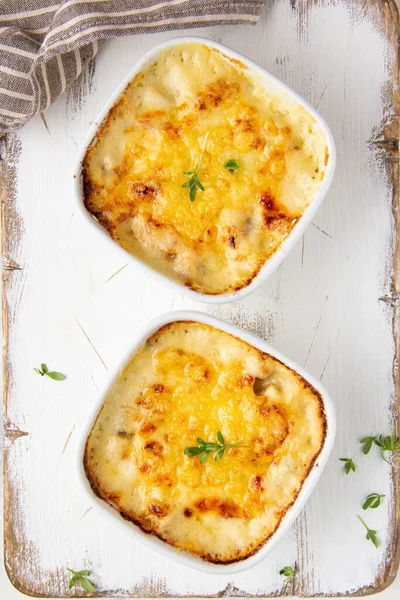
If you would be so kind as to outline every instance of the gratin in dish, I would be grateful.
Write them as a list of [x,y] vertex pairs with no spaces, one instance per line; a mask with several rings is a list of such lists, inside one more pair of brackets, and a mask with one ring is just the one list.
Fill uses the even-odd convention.
[[[232,293],[248,286],[290,233],[321,187],[329,158],[326,133],[308,111],[276,83],[265,81],[260,74],[219,50],[197,41],[189,41],[163,49],[154,61],[142,67],[112,107],[84,156],[82,167],[84,203],[87,209],[121,247],[153,269],[197,292],[212,295]],[[199,164],[202,155],[198,176],[204,191],[198,188],[195,200],[190,202],[189,188],[182,187]],[[224,164],[233,160],[238,168],[232,173]]]
[[[175,321],[160,328],[136,352],[111,386],[87,439],[84,454],[84,468],[93,492],[128,520],[171,545],[213,563],[232,563],[246,558],[258,551],[277,529],[282,519],[297,497],[325,442],[327,425],[321,394],[297,373],[272,356],[215,327],[194,321]],[[198,456],[186,456],[185,449],[196,446],[198,437],[206,442],[216,442],[219,430],[227,444],[240,444],[243,448],[228,448],[218,462],[212,452],[202,464]]]

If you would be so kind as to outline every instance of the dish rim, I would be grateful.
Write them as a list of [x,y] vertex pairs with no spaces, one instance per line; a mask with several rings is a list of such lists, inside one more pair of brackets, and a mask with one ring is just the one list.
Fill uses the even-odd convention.
[[[333,403],[324,385],[301,367],[272,347],[263,339],[232,324],[202,312],[181,310],[162,314],[150,320],[134,337],[134,341],[110,375],[102,393],[90,412],[85,426],[79,436],[77,456],[80,487],[94,504],[96,508],[118,526],[147,547],[183,565],[209,574],[226,575],[244,571],[258,564],[269,554],[288,530],[306,503],[326,465],[333,446],[336,432],[336,416]],[[326,418],[326,437],[320,453],[305,479],[298,495],[292,506],[290,506],[274,533],[254,554],[242,560],[228,564],[216,564],[208,562],[185,551],[178,550],[154,535],[145,532],[138,526],[122,517],[118,511],[94,494],[86,475],[83,463],[86,442],[96,418],[116,377],[146,340],[164,325],[179,321],[194,321],[215,327],[244,341],[277,359],[295,371],[320,393]]]
[[[198,36],[177,36],[157,45],[143,55],[117,86],[108,99],[92,124],[81,146],[76,159],[73,174],[73,190],[78,210],[84,219],[100,233],[128,260],[146,274],[154,276],[156,280],[161,281],[173,290],[195,301],[210,304],[223,304],[237,301],[250,294],[268,279],[277,268],[299,240],[309,225],[325,197],[333,179],[336,163],[336,150],[333,136],[326,122],[309,103],[277,77],[248,58],[224,45],[209,39]],[[186,286],[157,271],[140,259],[131,254],[111,238],[106,229],[102,227],[85,207],[82,180],[82,165],[87,150],[95,138],[109,112],[129,83],[141,69],[152,62],[162,50],[188,42],[200,43],[217,50],[230,57],[243,63],[249,70],[253,70],[261,75],[265,81],[266,88],[268,79],[284,91],[311,114],[325,134],[328,151],[328,162],[321,186],[316,192],[313,200],[303,213],[289,234],[281,243],[275,252],[263,265],[257,274],[248,285],[234,292],[228,292],[216,295],[203,293],[193,290]]]

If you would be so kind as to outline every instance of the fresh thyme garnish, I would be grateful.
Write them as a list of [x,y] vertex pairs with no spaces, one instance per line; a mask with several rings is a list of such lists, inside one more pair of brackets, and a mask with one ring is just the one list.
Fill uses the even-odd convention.
[[355,472],[356,471],[356,467],[352,459],[350,458],[341,458],[338,460],[345,462],[344,469],[347,475],[351,471]]
[[48,371],[47,365],[43,363],[40,365],[40,369],[34,368],[34,371],[40,375],[43,376],[45,375],[51,378],[51,379],[60,381],[66,379],[65,375],[59,372],[53,371]]
[[376,436],[371,436],[363,438],[360,443],[364,444],[363,445],[363,453],[368,454],[371,449],[373,443],[378,446],[381,450],[381,456],[383,460],[388,463],[389,462],[384,455],[388,452],[395,452],[400,451],[400,437],[396,437],[393,433],[391,436],[386,436],[382,435]]
[[376,493],[370,493],[366,498],[363,504],[362,508],[366,510],[369,508],[375,508],[379,507],[381,502],[381,498],[385,498],[385,495]]
[[197,193],[197,189],[204,191],[205,189],[201,183],[198,176],[205,149],[207,143],[209,132],[207,132],[203,145],[200,157],[198,161],[194,171],[183,172],[185,175],[191,178],[183,184],[181,188],[189,188],[189,195],[190,203],[194,201]]
[[370,529],[364,521],[359,515],[357,515],[359,519],[366,529],[367,530],[366,539],[371,541],[377,549],[379,546],[379,542],[377,536],[377,531],[373,530]]
[[81,585],[81,586],[86,592],[90,593],[94,592],[95,588],[91,581],[86,578],[90,575],[90,571],[86,570],[81,570],[83,571],[76,572],[71,569],[67,568],[70,573],[72,573],[72,577],[69,583],[69,589],[72,589],[77,582]]
[[400,437],[396,438],[394,434],[390,436],[386,436],[380,435],[378,439],[374,440],[376,445],[381,448],[381,457],[387,462],[389,461],[385,457],[385,452],[396,452],[400,450]]
[[228,171],[234,174],[238,172],[239,168],[239,163],[238,161],[234,159],[230,159],[224,163],[224,167],[228,169]]
[[216,452],[214,459],[216,461],[220,460],[223,456],[226,449],[233,448],[249,448],[249,446],[245,446],[237,444],[226,444],[222,433],[218,430],[217,435],[218,443],[205,442],[203,439],[197,438],[198,446],[194,447],[189,447],[184,450],[184,454],[190,457],[200,455],[200,463],[204,463],[207,459],[210,452]]
[[285,577],[285,581],[287,581],[294,576],[294,570],[292,567],[288,566],[286,566],[279,571],[279,574]]

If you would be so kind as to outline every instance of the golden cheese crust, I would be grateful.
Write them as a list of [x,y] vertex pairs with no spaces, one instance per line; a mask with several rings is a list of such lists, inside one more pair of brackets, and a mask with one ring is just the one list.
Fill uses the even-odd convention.
[[[217,50],[197,42],[189,42],[164,50],[156,61],[136,75],[107,116],[83,161],[83,174],[85,206],[119,245],[154,269],[196,291],[213,295],[236,291],[248,285],[290,232],[320,187],[328,160],[326,136],[306,110],[272,82],[266,88],[259,75]],[[198,190],[195,201],[190,203],[188,189],[181,187],[189,177],[184,173],[194,170],[206,141],[199,176],[204,191]],[[238,161],[239,168],[235,174],[223,166],[230,160]]]
[[[96,419],[86,443],[84,458],[85,471],[94,492],[127,519],[178,549],[187,551],[213,563],[229,563],[244,559],[257,551],[276,530],[285,514],[295,500],[324,443],[326,432],[326,421],[321,395],[301,377],[278,360],[235,337],[213,327],[196,322],[174,322],[161,328],[138,350],[113,384]],[[229,448],[218,462],[211,453],[202,465],[198,456],[186,456],[183,450],[197,445],[197,438],[215,443],[218,430],[222,432],[226,444],[240,444],[248,448]]]

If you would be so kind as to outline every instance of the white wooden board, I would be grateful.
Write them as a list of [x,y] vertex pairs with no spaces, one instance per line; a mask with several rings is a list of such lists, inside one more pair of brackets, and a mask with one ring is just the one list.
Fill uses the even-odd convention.
[[[393,579],[399,557],[399,463],[392,469],[374,452],[364,458],[358,439],[364,435],[390,432],[398,410],[397,371],[393,369],[396,347],[392,320],[399,301],[395,287],[395,219],[392,212],[393,180],[390,158],[397,158],[398,131],[395,122],[397,10],[392,2],[335,1],[318,3],[277,0],[267,6],[258,26],[204,28],[197,33],[228,45],[270,70],[314,105],[328,122],[336,139],[338,158],[336,177],[324,205],[302,240],[265,286],[244,301],[221,307],[208,307],[185,300],[129,265],[83,222],[75,209],[72,191],[72,171],[76,152],[92,121],[116,85],[141,55],[173,32],[108,41],[95,63],[74,88],[45,113],[45,123],[39,116],[3,144],[3,214],[5,377],[5,554],[7,572],[17,589],[33,595],[63,596],[78,594],[79,590],[68,591],[66,567],[91,569],[99,593],[104,596],[187,596],[360,595],[383,589]],[[78,486],[76,460],[78,438],[111,370],[129,346],[138,328],[159,313],[182,308],[195,308],[209,312],[257,333],[322,380],[335,400],[338,418],[338,435],[332,457],[308,505],[282,543],[265,561],[247,572],[231,576],[205,576],[152,553],[97,514]],[[365,495],[375,490],[387,495],[383,507],[364,515],[371,527],[378,530],[381,546],[376,551],[356,517]],[[42,362],[67,374],[65,383],[39,377],[32,369]],[[285,587],[278,569],[296,564],[297,576]],[[338,457],[353,456],[358,472],[346,476]]]

